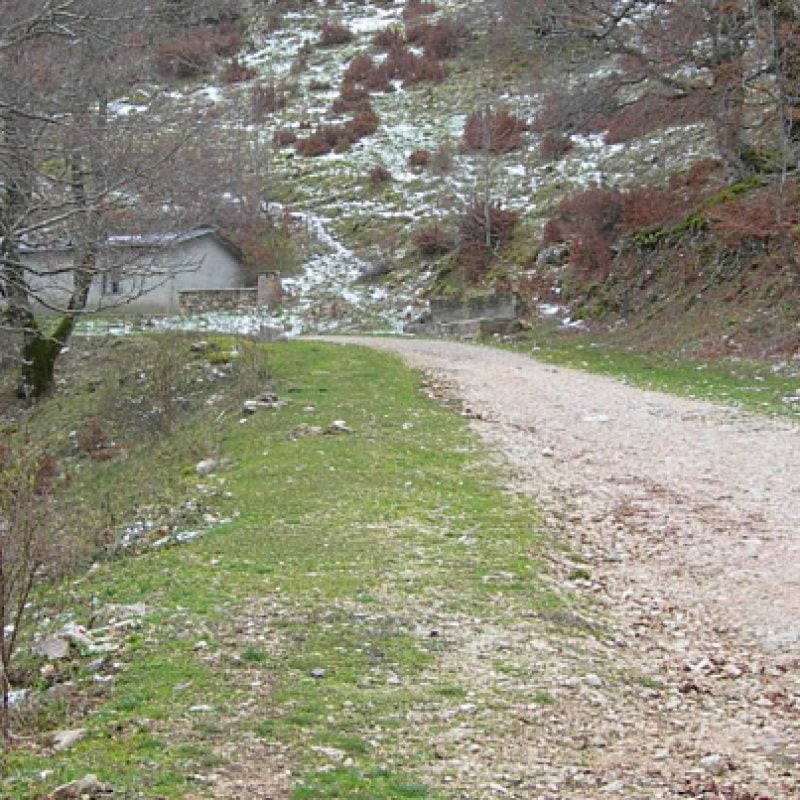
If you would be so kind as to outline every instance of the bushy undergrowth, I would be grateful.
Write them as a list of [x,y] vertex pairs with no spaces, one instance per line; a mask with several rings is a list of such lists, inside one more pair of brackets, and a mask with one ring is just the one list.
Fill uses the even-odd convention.
[[447,230],[445,226],[440,223],[436,222],[424,226],[416,230],[413,236],[413,241],[415,246],[420,254],[427,257],[437,256],[445,254],[451,251],[455,246],[455,238],[451,232]]
[[406,43],[406,38],[403,29],[399,26],[391,26],[375,33],[372,38],[372,44],[376,49],[384,51],[390,51],[404,47]]
[[487,108],[470,114],[466,120],[463,135],[465,149],[469,152],[507,153],[522,147],[523,143],[523,133],[526,129],[526,124],[514,114],[505,105],[495,109]]
[[510,240],[519,218],[518,212],[504,207],[498,202],[491,203],[474,202],[464,213],[461,218],[459,228],[462,242],[469,244],[481,243],[491,248],[502,247]]
[[403,20],[411,20],[423,16],[434,14],[438,9],[435,3],[425,0],[406,0],[402,13]]
[[308,157],[317,157],[333,152],[345,152],[352,144],[376,132],[380,121],[378,116],[369,103],[359,106],[351,121],[341,124],[335,124],[321,125],[308,136],[296,142],[295,149],[301,155]]
[[716,168],[715,162],[700,162],[691,169],[675,175],[667,187],[636,186],[623,190],[596,186],[568,197],[560,203],[555,214],[546,224],[542,240],[546,246],[561,242],[568,243],[570,264],[585,278],[603,279],[609,275],[615,258],[615,244],[625,235],[646,229],[668,227],[687,217],[701,202],[708,193],[709,172]]
[[446,17],[435,23],[420,22],[407,26],[405,39],[409,43],[422,47],[426,56],[432,59],[448,59],[456,56],[463,47],[468,37],[468,33],[465,26],[453,18]]
[[235,57],[226,65],[220,74],[220,82],[227,84],[231,84],[243,82],[250,80],[256,76],[256,71],[251,68],[241,64]]
[[192,77],[208,73],[217,57],[234,57],[241,47],[242,43],[241,35],[235,24],[230,22],[224,22],[218,25],[197,27],[182,30],[169,40],[156,45],[152,58],[153,65],[159,77],[176,79]]
[[378,164],[371,167],[368,174],[368,178],[371,185],[378,186],[390,183],[393,179],[392,173],[385,166]]
[[341,23],[329,21],[325,21],[320,30],[320,36],[318,42],[319,46],[324,47],[329,47],[346,44],[352,41],[354,36],[351,30]]
[[260,85],[253,88],[251,96],[251,102],[254,119],[258,122],[264,121],[269,115],[274,114],[283,109],[286,104],[286,95],[285,91],[274,83]]
[[705,213],[713,228],[729,248],[743,247],[749,241],[756,241],[769,247],[773,245],[795,247],[800,243],[800,195],[796,181],[789,180],[784,183],[777,183],[763,187],[745,195],[716,204]]
[[546,92],[532,126],[536,132],[558,137],[567,134],[603,134],[607,144],[624,143],[670,126],[691,124],[708,118],[712,100],[708,94],[700,90],[684,95],[646,93],[634,100],[624,99],[618,83],[610,79],[588,85],[582,85],[569,90],[559,87]]
[[425,149],[420,149],[412,152],[408,157],[407,162],[410,167],[424,167],[428,165],[431,159],[431,154],[429,150]]

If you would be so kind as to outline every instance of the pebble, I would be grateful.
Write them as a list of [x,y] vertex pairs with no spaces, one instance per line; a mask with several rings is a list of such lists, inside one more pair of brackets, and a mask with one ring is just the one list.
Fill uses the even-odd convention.
[[97,776],[93,774],[89,774],[82,778],[60,786],[50,792],[49,797],[53,800],[81,800],[84,798],[93,798],[100,797],[110,792],[109,788],[98,780]]
[[700,765],[706,773],[716,776],[720,775],[727,771],[727,763],[723,756],[719,754],[711,754],[700,759]]
[[86,737],[87,729],[81,728],[71,730],[59,731],[52,736],[53,749],[57,752],[61,752],[70,748]]
[[219,459],[211,458],[199,461],[195,466],[195,470],[198,475],[202,477],[206,477],[216,471],[220,464]]

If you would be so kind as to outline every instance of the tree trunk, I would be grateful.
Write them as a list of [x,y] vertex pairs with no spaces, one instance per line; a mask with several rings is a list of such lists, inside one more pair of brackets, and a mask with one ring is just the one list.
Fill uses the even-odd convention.
[[46,334],[32,321],[32,328],[23,348],[23,363],[19,394],[30,399],[38,399],[50,393],[54,386],[56,361],[74,328],[75,314],[68,314],[60,318],[51,334]]

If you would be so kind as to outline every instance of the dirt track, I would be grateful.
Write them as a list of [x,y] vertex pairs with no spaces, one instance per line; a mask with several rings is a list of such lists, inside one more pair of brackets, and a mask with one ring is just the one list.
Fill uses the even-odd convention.
[[[638,663],[665,682],[667,698],[655,708],[625,709],[627,728],[606,751],[607,766],[615,776],[646,769],[653,759],[670,760],[680,750],[684,780],[694,757],[698,784],[726,786],[729,776],[768,795],[720,794],[711,797],[800,797],[800,427],[714,405],[648,392],[605,378],[542,364],[526,357],[477,346],[442,341],[350,338],[346,341],[393,352],[429,375],[436,393],[461,400],[477,434],[512,467],[514,485],[532,493],[544,507],[548,522],[585,560],[590,577],[577,583],[608,613],[618,627],[626,661]],[[647,796],[686,796],[669,792]]]

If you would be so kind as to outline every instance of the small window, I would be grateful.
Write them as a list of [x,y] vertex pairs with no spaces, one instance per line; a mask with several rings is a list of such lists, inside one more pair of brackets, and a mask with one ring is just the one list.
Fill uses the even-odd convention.
[[117,295],[121,293],[120,278],[120,274],[118,269],[113,269],[103,273],[102,280],[102,293],[105,295]]

